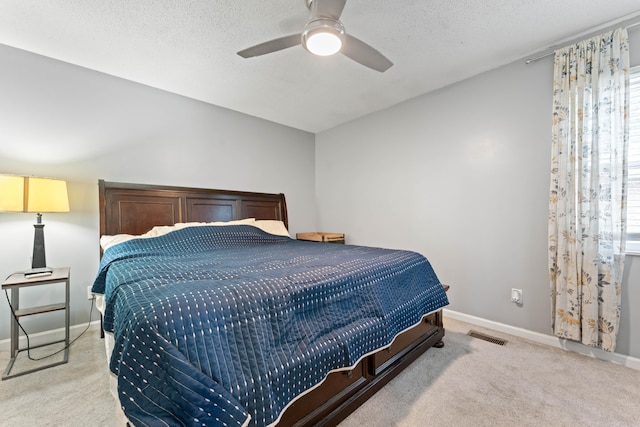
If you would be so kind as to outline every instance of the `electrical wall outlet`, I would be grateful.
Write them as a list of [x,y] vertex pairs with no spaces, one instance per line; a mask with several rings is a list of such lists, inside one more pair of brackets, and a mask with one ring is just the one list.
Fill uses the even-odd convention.
[[94,296],[91,291],[92,286],[90,285],[88,286],[87,287],[87,294],[88,300],[90,300],[94,299]]
[[522,303],[522,290],[520,289],[512,288],[511,291],[511,301],[516,304],[521,305]]

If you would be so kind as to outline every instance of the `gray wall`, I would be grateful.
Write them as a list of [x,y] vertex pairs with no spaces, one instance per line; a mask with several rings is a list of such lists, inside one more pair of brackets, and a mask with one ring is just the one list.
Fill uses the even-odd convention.
[[[50,266],[71,266],[71,324],[81,324],[88,321],[89,307],[86,288],[94,279],[99,262],[98,179],[114,181],[284,193],[287,199],[291,233],[315,229],[315,204],[314,135],[36,55],[0,45],[0,173],[56,177],[68,180],[71,213],[44,214],[47,261]],[[0,213],[0,277],[4,278],[15,271],[29,269],[33,241],[35,214]],[[25,318],[24,325],[32,332],[62,327],[62,316],[56,313]],[[54,303],[62,290],[39,287],[25,293],[24,306]],[[0,304],[0,340],[8,337],[9,313],[6,301]]]
[[[413,249],[427,256],[442,281],[452,286],[449,292],[451,310],[545,334],[551,334],[549,287],[547,260],[547,221],[550,153],[552,70],[553,60],[551,56],[532,64],[514,63],[316,135],[316,188],[318,227],[322,230],[346,233],[347,243]],[[640,357],[640,270],[640,258],[629,256],[627,260],[623,289],[622,317],[617,353]],[[630,30],[633,64],[640,64],[640,32]],[[511,287],[523,289],[524,303],[521,308],[510,302]]]

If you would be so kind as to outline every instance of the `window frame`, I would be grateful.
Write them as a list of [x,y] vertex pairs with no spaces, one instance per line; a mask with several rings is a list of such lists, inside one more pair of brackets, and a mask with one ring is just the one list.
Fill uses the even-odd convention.
[[[640,159],[634,159],[631,154],[634,151],[636,158],[640,152],[640,65],[632,67],[629,71],[630,81],[630,93],[633,89],[636,92],[630,96],[630,116],[629,139],[629,154],[630,152],[628,167],[629,177],[633,169],[636,176],[640,174]],[[640,255],[640,231],[634,230],[636,232],[627,232],[626,237],[626,254]],[[627,220],[629,221],[629,205],[627,205]],[[633,211],[636,217],[640,216],[640,212]],[[631,191],[630,185],[627,192]],[[633,191],[639,191],[640,188]],[[629,222],[627,223],[628,228]]]

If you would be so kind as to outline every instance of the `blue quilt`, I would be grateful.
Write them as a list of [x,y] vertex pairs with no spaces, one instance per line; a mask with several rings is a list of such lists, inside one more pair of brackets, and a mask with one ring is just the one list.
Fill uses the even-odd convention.
[[92,291],[105,294],[106,306],[104,328],[114,334],[115,348],[110,361],[110,369],[118,377],[118,393],[125,413],[134,426],[266,426],[277,420],[283,409],[297,396],[322,381],[330,370],[354,365],[364,355],[389,344],[397,334],[419,322],[422,316],[449,304],[443,289],[428,260],[415,252],[298,241],[266,233],[252,226],[240,225],[222,227],[208,226],[184,228],[156,238],[133,240],[113,246],[105,251]]

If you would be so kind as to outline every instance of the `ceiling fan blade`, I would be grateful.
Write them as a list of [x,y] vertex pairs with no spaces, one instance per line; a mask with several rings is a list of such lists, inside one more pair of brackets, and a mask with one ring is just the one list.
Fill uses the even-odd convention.
[[244,58],[248,58],[263,55],[281,50],[301,44],[301,34],[294,34],[292,35],[286,36],[268,41],[237,52],[238,55]]
[[[313,0],[312,7],[312,15],[319,17],[323,17],[332,18],[338,20],[340,17],[345,6],[346,0]],[[315,8],[315,14],[313,12]]]
[[348,34],[347,33],[345,43],[341,50],[342,53],[351,59],[367,67],[380,72],[384,72],[394,64],[378,51],[369,45],[354,37]]

